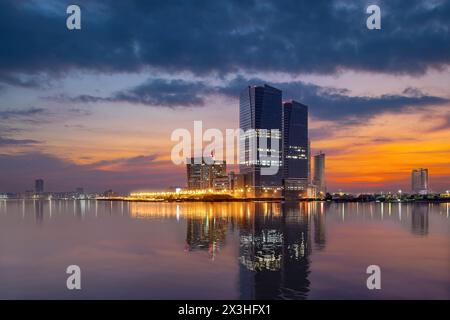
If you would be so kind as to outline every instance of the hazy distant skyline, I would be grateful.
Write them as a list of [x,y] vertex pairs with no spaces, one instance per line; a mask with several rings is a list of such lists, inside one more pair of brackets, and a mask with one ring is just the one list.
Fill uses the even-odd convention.
[[[122,192],[186,184],[185,167],[172,165],[170,133],[177,128],[193,129],[193,120],[202,120],[205,127],[222,129],[238,127],[239,93],[246,85],[267,83],[283,90],[283,99],[293,98],[309,106],[311,146],[314,154],[320,150],[326,153],[327,184],[330,191],[349,191],[410,190],[410,175],[413,168],[428,167],[431,190],[439,191],[450,189],[450,30],[448,26],[450,1],[368,1],[351,3],[339,0],[316,3],[309,1],[153,1],[75,1],[82,9],[82,31],[68,31],[65,26],[66,8],[72,1],[8,1],[0,1],[0,192],[18,192],[33,188],[34,179],[44,178],[46,190],[55,191],[84,187],[88,191],[116,190]],[[382,30],[367,30],[365,8],[370,4],[378,4],[382,11]]]

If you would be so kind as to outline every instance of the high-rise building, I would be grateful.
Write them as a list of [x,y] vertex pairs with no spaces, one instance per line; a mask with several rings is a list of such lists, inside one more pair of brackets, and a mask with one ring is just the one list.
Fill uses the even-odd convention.
[[308,161],[308,183],[311,184],[312,184],[311,164],[311,142],[308,138],[308,147],[307,151],[308,151],[307,155]]
[[81,187],[77,187],[75,191],[75,193],[80,194],[84,194],[84,188]]
[[282,139],[283,143],[282,152],[283,174],[285,195],[286,198],[297,198],[300,194],[305,193],[309,183],[309,162],[308,157],[309,153],[308,149],[308,107],[296,101],[283,102],[282,113]]
[[322,193],[325,194],[326,192],[325,170],[325,155],[321,150],[319,154],[314,156],[314,173],[313,184],[317,187],[317,191]]
[[[240,128],[246,133],[240,137],[240,172],[245,176],[245,184],[248,189],[251,189],[254,196],[259,196],[264,192],[263,190],[280,188],[282,185],[281,150],[282,108],[282,91],[267,85],[262,86],[249,86],[240,94]],[[265,167],[277,167],[276,174],[265,174],[260,170]],[[266,145],[259,144],[264,138],[267,141]],[[271,145],[272,142],[278,145]],[[264,153],[266,157],[261,156]],[[273,129],[277,131],[270,131]]]
[[428,169],[424,168],[420,168],[418,169],[413,169],[411,175],[411,179],[412,191],[415,193],[419,193],[424,194],[428,193],[429,189],[428,178]]
[[216,161],[211,158],[188,158],[187,161],[187,185],[189,189],[204,189],[213,187],[213,182],[215,178],[224,177],[226,176],[226,163],[221,161]]
[[245,184],[244,175],[231,171],[228,175],[229,180],[229,184],[230,188],[231,189],[236,192],[242,192],[245,187]]
[[42,179],[36,179],[35,182],[35,191],[36,193],[40,193],[44,192],[44,180]]

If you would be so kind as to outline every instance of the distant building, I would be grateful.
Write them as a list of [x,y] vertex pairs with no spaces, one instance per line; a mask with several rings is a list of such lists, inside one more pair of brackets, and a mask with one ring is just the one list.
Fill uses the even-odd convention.
[[239,191],[245,188],[245,176],[242,174],[231,171],[228,176],[229,180],[229,185],[231,190],[235,191]]
[[212,183],[212,188],[217,191],[224,190],[230,190],[230,182],[229,177],[225,176],[221,176],[223,177],[219,177],[213,178]]
[[188,189],[205,189],[213,187],[213,179],[221,177],[226,177],[226,163],[221,161],[216,161],[211,158],[188,158],[187,161],[187,185]]
[[44,180],[42,179],[36,179],[35,182],[35,187],[34,189],[35,193],[43,193],[44,191]]
[[313,183],[316,187],[318,193],[322,193],[325,194],[326,192],[325,170],[325,154],[320,151],[320,153],[319,154],[314,156],[314,174]]
[[210,186],[211,184],[213,179],[218,178],[226,177],[226,162],[224,161],[213,161],[213,163],[214,164],[210,165],[210,182],[211,180]]
[[111,189],[107,190],[101,195],[104,197],[116,197],[119,195]]
[[207,188],[209,185],[209,174],[208,169],[203,160],[196,160],[196,158],[191,158],[187,160],[186,168],[187,166],[187,187],[190,189],[198,189]]
[[429,192],[428,175],[428,169],[424,168],[420,168],[418,169],[413,169],[411,175],[411,188],[414,193],[419,194],[425,194]]
[[307,151],[308,151],[307,155],[308,161],[308,183],[311,184],[312,184],[311,167],[311,142],[308,138],[308,147]]
[[84,194],[84,188],[80,187],[77,187],[75,191],[77,194]]
[[[318,193],[317,191],[317,187],[315,185],[310,184],[307,188],[304,197],[311,199],[312,199],[316,198],[321,197]],[[323,195],[321,196],[323,197]]]
[[439,196],[442,198],[450,198],[450,192],[448,189],[445,193],[441,193]]
[[282,153],[284,192],[286,199],[294,199],[305,196],[309,182],[308,137],[308,107],[296,101],[284,102],[282,108],[282,140],[283,142]]
[[170,186],[166,188],[165,191],[168,192],[180,192],[183,188],[180,186]]
[[[260,196],[266,190],[282,187],[281,153],[282,105],[282,91],[267,85],[262,86],[249,86],[240,94],[240,110],[239,116],[240,128],[246,133],[244,137],[240,137],[240,173],[245,176],[245,184],[247,188],[251,190],[249,196]],[[278,165],[279,170],[276,174],[268,175],[261,174],[261,168]],[[260,144],[260,140],[265,139],[274,141],[278,144],[277,148],[268,144],[265,147]],[[261,159],[261,151],[268,155],[268,159]],[[278,130],[278,134],[270,135],[272,129]],[[251,140],[256,144],[256,148],[252,148]]]

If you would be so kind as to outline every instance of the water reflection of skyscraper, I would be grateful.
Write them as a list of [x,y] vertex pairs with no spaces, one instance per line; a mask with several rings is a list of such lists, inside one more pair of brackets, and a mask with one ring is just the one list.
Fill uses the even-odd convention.
[[35,219],[37,224],[42,224],[44,219],[44,209],[43,211],[44,204],[42,200],[35,200],[34,202],[33,200],[35,215]]
[[240,293],[242,299],[304,299],[309,291],[309,282],[307,278],[309,273],[309,262],[308,257],[311,251],[310,244],[309,221],[306,204],[295,203],[291,204],[267,204],[255,203],[254,208],[254,220],[251,228],[241,229],[240,238]]
[[283,208],[283,251],[281,276],[282,276],[280,289],[281,293],[280,298],[285,299],[302,299],[306,298],[309,291],[310,280],[308,280],[309,270],[309,256],[311,252],[311,236],[309,231],[310,227],[310,216],[307,211],[309,208],[309,203],[293,204],[285,204]]
[[326,244],[326,237],[325,228],[326,218],[324,206],[329,207],[329,203],[325,203],[321,202],[322,203],[311,203],[311,213],[313,217],[314,225],[314,239],[315,247],[320,250],[324,249]]
[[84,204],[84,200],[75,200],[77,201],[73,201],[73,205],[74,215],[80,220],[82,220],[85,213],[84,210],[85,209]]
[[187,218],[187,226],[186,249],[190,251],[201,250],[207,250],[212,258],[214,258],[217,252],[224,246],[227,230],[228,223],[227,219],[216,217],[209,217],[207,214],[204,219],[192,218]]
[[429,205],[427,204],[417,204],[412,207],[411,224],[411,230],[413,234],[420,235],[427,235],[428,233],[429,223],[428,224]]

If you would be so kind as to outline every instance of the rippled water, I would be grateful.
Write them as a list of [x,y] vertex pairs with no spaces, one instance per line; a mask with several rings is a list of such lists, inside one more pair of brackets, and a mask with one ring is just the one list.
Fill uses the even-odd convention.
[[[313,203],[144,203],[89,201],[58,201],[8,200],[0,202],[0,298],[55,298],[224,299],[358,299],[403,298],[450,299],[450,229],[449,204]],[[66,287],[66,267],[73,264],[80,266],[82,289],[69,291]],[[366,267],[373,264],[381,267],[381,290],[368,290],[366,286]]]

